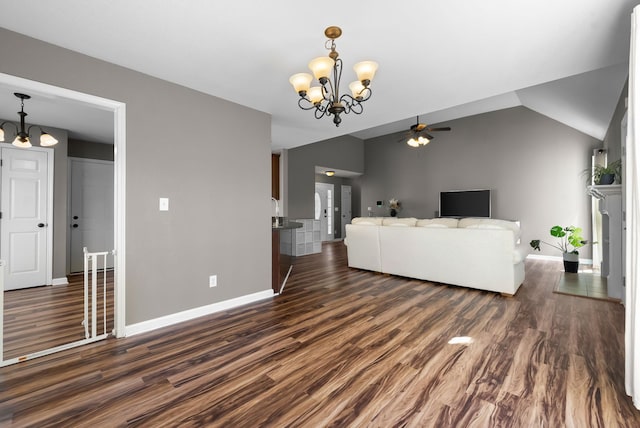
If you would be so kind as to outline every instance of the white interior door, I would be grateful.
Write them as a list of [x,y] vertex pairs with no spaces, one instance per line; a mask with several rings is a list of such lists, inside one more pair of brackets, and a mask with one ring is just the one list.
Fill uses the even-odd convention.
[[[70,254],[69,258],[70,272],[81,272],[84,268],[83,247],[87,247],[89,252],[95,252],[110,251],[114,249],[114,195],[113,191],[114,177],[113,162],[87,159],[71,158],[70,163],[70,226]],[[112,262],[113,258],[109,257],[110,264],[109,268],[113,267]]]
[[334,185],[326,183],[316,183],[315,186],[316,193],[319,197],[320,203],[320,216],[321,238],[322,241],[330,241],[334,239],[334,218],[333,214],[334,200]]
[[9,290],[46,285],[49,277],[48,273],[49,207],[49,157],[54,155],[46,151],[18,149],[5,147],[1,149],[2,167],[0,193],[0,202],[2,214],[0,236],[0,256],[5,262],[5,290]]
[[352,208],[351,204],[352,198],[351,192],[352,192],[351,186],[347,185],[341,185],[341,222],[342,238],[346,237],[345,225],[350,223],[352,216]]

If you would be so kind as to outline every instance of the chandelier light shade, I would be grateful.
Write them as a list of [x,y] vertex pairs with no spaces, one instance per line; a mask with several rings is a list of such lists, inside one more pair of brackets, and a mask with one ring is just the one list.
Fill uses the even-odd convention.
[[40,126],[32,125],[25,130],[25,118],[28,114],[24,112],[24,100],[32,98],[28,95],[20,93],[14,93],[15,96],[21,100],[21,111],[16,113],[20,116],[20,122],[19,126],[11,122],[7,121],[0,124],[0,141],[5,141],[5,125],[11,125],[16,128],[16,136],[12,143],[15,146],[21,148],[28,148],[32,147],[30,137],[32,128],[38,128],[40,131],[40,145],[44,147],[51,147],[59,142],[51,135],[45,131]]
[[293,75],[289,80],[292,85],[297,93],[302,92],[307,92],[309,89],[313,78],[310,74],[306,73],[298,73]]
[[319,57],[312,60],[308,65],[314,76],[318,81],[329,78],[333,69],[335,65],[335,61],[329,57]]
[[356,73],[358,80],[362,82],[370,82],[373,78],[378,67],[378,64],[372,61],[365,61],[358,63],[354,66],[354,70]]
[[[340,94],[340,83],[342,75],[342,59],[338,58],[339,54],[336,50],[335,40],[341,36],[342,30],[338,27],[332,26],[325,29],[324,35],[328,38],[325,47],[330,51],[328,56],[320,57],[314,59],[307,65],[313,74],[305,73],[294,74],[289,80],[299,97],[298,106],[304,110],[313,110],[316,118],[319,119],[325,116],[333,116],[333,121],[336,126],[340,126],[342,113],[348,114],[352,112],[360,115],[363,111],[363,103],[371,97],[371,90],[370,86],[379,65],[372,61],[365,61],[357,63],[354,67],[358,80],[352,82],[349,86],[351,94]],[[320,86],[311,86],[314,77],[319,82]]]

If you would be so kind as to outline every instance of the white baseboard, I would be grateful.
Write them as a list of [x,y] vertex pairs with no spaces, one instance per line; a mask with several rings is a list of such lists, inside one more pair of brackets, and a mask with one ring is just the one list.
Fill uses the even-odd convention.
[[263,291],[220,302],[172,314],[130,325],[125,326],[125,336],[131,336],[143,333],[189,320],[229,309],[273,297],[274,295],[272,288]]
[[[554,256],[535,254],[529,254],[526,258],[533,259],[543,260],[556,261],[561,261],[564,259],[560,256]],[[578,263],[589,265],[593,263],[593,259],[586,259],[580,258]]]
[[53,278],[52,280],[52,284],[50,284],[54,286],[59,285],[67,285],[69,284],[66,276],[61,278]]

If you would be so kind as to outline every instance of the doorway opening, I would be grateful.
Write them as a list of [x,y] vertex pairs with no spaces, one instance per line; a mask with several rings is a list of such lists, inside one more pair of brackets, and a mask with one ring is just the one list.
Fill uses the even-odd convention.
[[[0,73],[0,87],[9,88],[23,92],[39,95],[51,102],[51,109],[66,103],[88,109],[96,109],[108,112],[113,115],[113,137],[114,151],[113,174],[113,243],[114,257],[112,277],[113,287],[113,309],[114,317],[112,334],[117,337],[123,337],[125,333],[125,187],[126,180],[125,169],[126,162],[125,135],[125,104],[115,101],[9,75]],[[0,367],[88,343],[84,341],[70,343],[66,345],[34,351],[16,358],[6,358],[3,351],[4,335],[4,284],[1,285],[2,295],[0,301]],[[0,270],[7,268],[6,263],[0,263]],[[51,285],[52,281],[48,280],[45,285]],[[54,287],[64,287],[67,285],[59,285]],[[52,269],[49,265],[49,276]],[[66,215],[62,222],[67,221]],[[0,284],[4,278],[0,277]]]
[[[94,159],[69,157],[69,209],[68,213],[70,226],[68,237],[68,274],[77,274],[84,271],[84,250],[85,246],[89,251],[111,251],[114,247],[114,217],[113,180],[114,168],[113,161]],[[109,258],[106,268],[113,268],[113,258]]]

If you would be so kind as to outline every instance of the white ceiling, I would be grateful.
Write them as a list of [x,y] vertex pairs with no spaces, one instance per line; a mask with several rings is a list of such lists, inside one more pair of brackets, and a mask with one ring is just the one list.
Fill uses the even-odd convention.
[[[235,0],[231,2],[163,0],[58,0],[49,2],[1,0],[0,26],[11,30],[272,114],[272,149],[289,148],[347,134],[368,138],[408,129],[418,114],[422,122],[435,123],[506,107],[523,105],[602,140],[626,78],[629,46],[630,13],[637,0],[483,0],[407,0],[400,2],[377,0],[365,2],[277,0],[266,3],[253,0]],[[341,92],[354,77],[351,66],[367,58],[381,64],[372,85],[373,93],[362,115],[345,115],[339,129],[327,118],[317,120],[297,107],[297,96],[288,82],[289,75],[306,70],[309,59],[326,54],[323,30],[330,25],[342,26],[343,34],[335,43],[346,68]],[[69,129],[71,137],[107,143],[112,137],[113,120],[102,112],[32,93],[24,108],[34,123]],[[20,88],[0,87],[0,117],[16,118],[20,102],[11,94]]]

